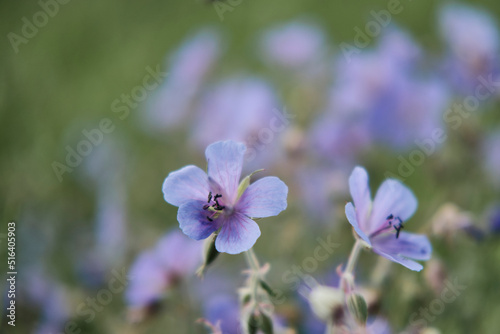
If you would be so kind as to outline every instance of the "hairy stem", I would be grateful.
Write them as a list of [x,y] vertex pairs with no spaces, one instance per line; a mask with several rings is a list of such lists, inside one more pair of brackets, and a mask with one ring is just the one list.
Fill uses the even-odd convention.
[[342,274],[341,283],[341,287],[346,293],[354,289],[353,272],[358,261],[360,252],[362,248],[362,242],[359,238],[354,245],[349,256],[347,264],[345,269]]

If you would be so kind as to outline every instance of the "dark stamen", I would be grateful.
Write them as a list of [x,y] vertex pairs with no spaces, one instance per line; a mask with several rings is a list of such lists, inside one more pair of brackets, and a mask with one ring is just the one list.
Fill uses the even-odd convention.
[[403,225],[403,221],[398,217],[394,218],[399,221],[398,225],[396,225],[392,226],[396,229],[396,239],[399,238],[399,235],[401,231],[404,227]]
[[204,210],[206,210],[211,206],[209,204],[205,204],[203,207]]
[[221,206],[218,201],[218,198],[221,198],[222,196],[223,195],[217,194],[214,196],[214,200],[216,203],[217,207],[221,207]]
[[385,219],[390,220],[392,220],[394,218],[393,214],[391,214]]
[[213,219],[208,216],[205,217],[211,222],[213,222]]
[[208,199],[207,203],[210,203],[212,198],[212,194],[210,191],[208,195]]

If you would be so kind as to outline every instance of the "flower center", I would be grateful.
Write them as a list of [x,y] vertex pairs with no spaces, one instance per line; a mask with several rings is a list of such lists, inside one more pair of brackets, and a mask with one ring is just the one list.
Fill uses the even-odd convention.
[[212,192],[209,192],[208,197],[207,204],[203,205],[203,209],[208,211],[211,212],[210,214],[205,217],[211,222],[215,219],[219,217],[219,216],[225,208],[225,206],[223,206],[219,203],[219,199],[222,198],[222,194],[217,194],[214,196],[212,196]]
[[399,235],[401,231],[404,227],[403,225],[403,221],[397,215],[396,217],[392,214],[390,214],[386,219],[386,223],[378,230],[372,233],[369,237],[371,238],[393,228],[395,229],[396,233],[396,239],[399,238]]

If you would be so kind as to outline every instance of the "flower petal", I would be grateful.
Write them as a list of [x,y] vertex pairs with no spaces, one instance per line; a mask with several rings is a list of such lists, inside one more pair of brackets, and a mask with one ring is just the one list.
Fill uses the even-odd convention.
[[352,203],[350,202],[346,204],[345,209],[345,213],[347,218],[349,222],[353,227],[360,238],[364,240],[367,244],[371,246],[371,243],[368,237],[362,230],[359,225],[357,218],[356,211]]
[[223,142],[217,142],[208,146],[205,153],[208,164],[208,176],[212,179],[224,190],[229,202],[234,203],[237,193],[237,189],[241,175],[243,160],[246,149],[244,144],[233,141],[225,141]]
[[237,254],[250,249],[259,237],[261,233],[258,225],[254,221],[240,213],[234,213],[231,217],[226,218],[218,235],[215,243],[217,251],[232,254]]
[[381,251],[378,249],[373,248],[373,251],[378,254],[392,261],[400,264],[414,271],[420,271],[424,268],[423,267],[420,263],[414,261],[403,256],[385,253]]
[[187,202],[195,200],[202,200],[207,198],[209,191],[208,175],[197,166],[190,165],[178,170],[170,173],[163,183],[163,192],[165,201],[175,206],[180,206]]
[[429,260],[432,252],[432,247],[426,235],[403,232],[402,231],[397,239],[394,234],[387,234],[382,236],[378,236],[372,239],[373,247],[382,251],[388,254],[394,254],[417,260]]
[[209,212],[203,209],[203,205],[207,202],[199,201],[190,201],[180,206],[178,212],[177,217],[180,227],[184,233],[191,238],[197,240],[205,239],[218,229],[220,226],[221,219],[216,219],[212,222],[208,220],[207,216]]
[[366,232],[369,234],[380,229],[383,225],[387,223],[387,217],[392,214],[394,217],[398,217],[403,221],[405,221],[411,217],[416,210],[418,203],[416,198],[410,189],[408,188],[399,181],[392,179],[390,179],[383,182],[376,194],[374,201],[369,226],[370,224],[370,230]]
[[286,209],[287,205],[287,200],[288,188],[283,181],[276,177],[264,177],[250,185],[243,194],[237,204],[237,211],[254,218],[260,218],[278,215],[282,211]]
[[349,178],[349,187],[352,198],[356,209],[358,221],[360,225],[364,230],[368,230],[368,218],[369,212],[371,205],[371,196],[368,181],[368,175],[365,169],[359,166],[355,167]]

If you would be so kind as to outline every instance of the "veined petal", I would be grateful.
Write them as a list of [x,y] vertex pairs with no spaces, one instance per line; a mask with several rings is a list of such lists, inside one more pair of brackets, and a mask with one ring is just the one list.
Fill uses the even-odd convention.
[[419,263],[403,256],[392,254],[385,253],[379,249],[373,248],[373,251],[378,254],[392,261],[400,264],[414,271],[421,271],[424,267]]
[[163,192],[165,201],[175,206],[180,206],[187,202],[195,200],[202,200],[207,198],[209,191],[208,175],[198,167],[190,165],[178,170],[170,173],[163,183]]
[[368,237],[363,231],[359,225],[357,218],[356,211],[352,203],[350,202],[346,204],[345,209],[345,213],[347,218],[349,222],[353,227],[360,238],[364,240],[367,244],[371,246],[371,243]]
[[412,216],[416,210],[418,203],[416,198],[410,189],[408,188],[399,181],[392,179],[390,179],[383,182],[376,194],[374,201],[369,225],[370,229],[368,234],[378,230],[383,225],[387,223],[387,217],[392,214],[395,217],[399,217],[404,222]]
[[180,227],[184,233],[191,238],[197,240],[205,239],[218,229],[220,226],[220,219],[215,219],[213,222],[209,221],[207,217],[210,213],[208,210],[203,210],[203,206],[207,203],[203,201],[190,201],[180,206],[178,212],[177,217]]
[[371,204],[371,196],[368,181],[369,180],[368,175],[365,169],[361,167],[356,166],[350,176],[349,181],[349,187],[352,198],[356,209],[358,221],[361,226],[366,230],[368,230],[368,217]]
[[288,187],[278,177],[264,177],[250,185],[243,194],[238,202],[236,207],[237,211],[242,213],[249,217],[260,218],[278,215],[282,211],[286,209],[287,205],[287,201]]
[[229,203],[234,203],[237,193],[237,189],[241,175],[243,160],[246,149],[244,144],[233,141],[226,141],[222,142],[217,142],[208,146],[205,152],[208,164],[208,176],[212,179],[224,190],[228,198]]
[[432,247],[427,237],[423,235],[405,232],[401,232],[397,239],[394,234],[388,234],[375,237],[372,239],[373,247],[380,250],[385,253],[389,254],[393,254],[416,260],[429,260],[432,252]]
[[251,219],[240,213],[235,213],[223,221],[222,226],[217,237],[215,245],[218,251],[230,254],[237,254],[250,249],[259,237],[261,233],[258,225]]

